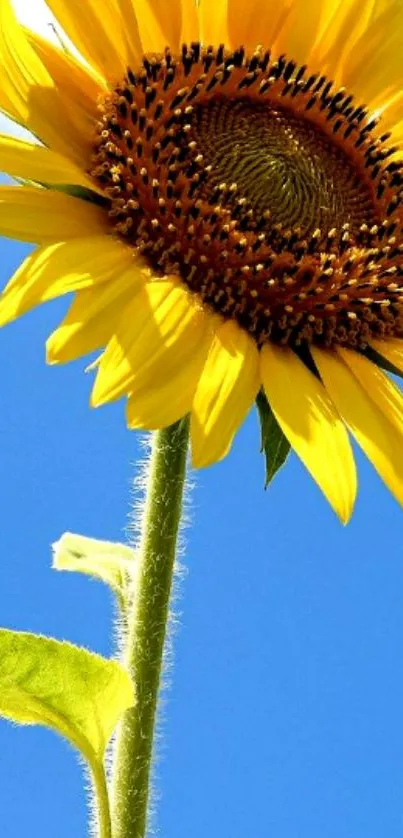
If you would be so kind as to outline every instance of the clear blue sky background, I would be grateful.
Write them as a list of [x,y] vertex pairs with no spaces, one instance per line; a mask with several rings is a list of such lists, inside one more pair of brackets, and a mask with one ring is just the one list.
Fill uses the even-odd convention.
[[[268,492],[263,491],[263,463],[258,452],[258,427],[253,413],[238,436],[232,455],[222,464],[190,477],[195,485],[188,498],[192,522],[186,533],[186,578],[181,582],[180,625],[160,741],[156,789],[158,800],[156,824],[162,838],[267,838],[401,838],[403,834],[403,579],[402,514],[364,458],[358,455],[361,488],[355,515],[348,528],[343,530],[306,472],[293,455]],[[52,571],[50,546],[66,529],[108,539],[122,539],[129,518],[131,488],[142,454],[139,436],[124,429],[123,402],[92,412],[87,405],[91,382],[81,361],[68,367],[46,368],[43,342],[65,311],[62,300],[34,312],[0,332],[1,383],[0,442],[0,625],[40,632],[76,642],[110,655],[114,607],[108,590],[88,578]],[[87,816],[80,764],[68,745],[46,730],[17,728],[0,721],[0,804],[1,838],[80,838],[86,835]],[[2,285],[29,248],[4,240],[0,244]]]

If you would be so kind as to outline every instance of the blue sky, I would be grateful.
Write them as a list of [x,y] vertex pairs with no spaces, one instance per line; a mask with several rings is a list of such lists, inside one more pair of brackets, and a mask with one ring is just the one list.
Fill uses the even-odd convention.
[[[347,529],[342,528],[302,466],[293,456],[270,489],[264,493],[256,417],[251,415],[238,437],[230,458],[213,468],[190,476],[195,488],[188,492],[189,525],[183,561],[187,572],[180,585],[180,624],[160,740],[156,788],[158,833],[165,838],[243,837],[310,838],[400,838],[403,834],[403,667],[401,651],[403,630],[402,514],[366,461],[358,454],[361,487],[355,515]],[[93,412],[87,407],[91,381],[81,361],[66,367],[45,367],[44,340],[66,310],[62,300],[35,311],[0,332],[2,376],[0,503],[1,511],[0,624],[68,639],[108,655],[112,649],[113,606],[108,590],[86,578],[52,571],[50,546],[66,529],[109,539],[123,539],[129,518],[132,485],[142,453],[139,436],[124,429],[122,402]],[[86,835],[86,812],[81,769],[71,748],[49,731],[17,728],[0,721],[0,811],[4,838],[67,838]],[[4,240],[0,244],[2,285],[29,248]]]

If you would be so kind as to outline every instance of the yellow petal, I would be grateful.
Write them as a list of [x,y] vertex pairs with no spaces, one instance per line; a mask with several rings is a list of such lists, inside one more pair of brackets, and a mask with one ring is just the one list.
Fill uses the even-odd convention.
[[377,107],[385,98],[386,94],[398,93],[401,89],[401,57],[403,46],[403,7],[400,0],[390,0],[385,3],[376,3],[374,12],[370,23],[359,39],[357,40],[346,61],[343,73],[343,84],[353,90],[356,96],[372,108]]
[[275,53],[285,53],[294,60],[302,64],[308,64],[311,71],[317,71],[317,66],[311,66],[310,59],[310,54],[315,43],[322,30],[324,22],[328,20],[329,10],[334,4],[334,0],[316,0],[310,4],[304,0],[292,0],[292,2],[284,5],[290,6],[290,13],[286,18],[275,43]]
[[113,238],[105,236],[92,236],[42,247],[33,252],[22,264],[9,282],[0,298],[0,326],[20,316],[35,306],[61,295],[99,284],[120,275],[133,261],[132,250]]
[[60,325],[49,337],[46,345],[47,353],[47,362],[51,364],[69,362],[92,352],[106,345],[116,330],[118,323],[135,292],[135,288],[142,279],[142,273],[134,265],[121,274],[117,274],[107,281],[85,289],[78,292],[66,316]]
[[199,21],[198,9],[196,4],[196,0],[182,0],[182,29],[180,39],[180,44],[184,43],[189,44],[193,42],[197,42],[200,40]]
[[340,347],[337,352],[354,374],[366,392],[389,421],[396,426],[397,431],[401,433],[403,439],[403,395],[399,388],[395,385],[381,369],[364,356],[351,350],[345,349]]
[[394,101],[389,112],[383,113],[383,120],[385,120],[388,128],[392,133],[392,137],[391,139],[392,145],[397,145],[398,149],[390,158],[391,161],[397,161],[401,162],[403,157],[403,93],[400,93],[397,102],[397,107],[394,107]]
[[242,45],[248,50],[252,50],[260,44],[269,49],[279,36],[291,10],[291,3],[283,2],[279,3],[278,0],[254,0],[254,2],[245,2],[245,0],[228,0],[228,29],[230,44],[234,49]]
[[203,467],[220,460],[229,452],[235,435],[256,397],[260,386],[259,371],[259,354],[255,343],[247,332],[230,320],[218,326],[196,392],[191,415],[191,428],[192,462],[195,467]]
[[125,31],[124,32],[124,37],[127,45],[128,65],[134,72],[140,66],[144,50],[141,41],[140,33],[133,0],[117,0],[117,3],[121,18],[124,22]]
[[123,314],[117,332],[108,344],[100,362],[92,396],[92,405],[97,406],[143,386],[153,386],[178,370],[189,354],[193,352],[203,338],[206,329],[207,317],[198,300],[186,290],[176,278],[164,278],[151,281],[138,291]]
[[64,99],[75,101],[76,105],[94,116],[98,113],[97,104],[97,98],[99,94],[108,91],[108,87],[104,78],[93,67],[78,60],[66,46],[49,40],[38,33],[24,27],[24,31],[26,38],[58,88],[62,90]]
[[152,430],[169,426],[190,412],[197,384],[205,362],[211,339],[206,332],[205,337],[183,361],[179,368],[164,379],[160,378],[148,385],[140,387],[136,392],[130,394],[127,406],[127,423],[130,428]]
[[90,178],[77,166],[62,155],[45,148],[36,144],[32,144],[23,140],[0,134],[0,170],[7,173],[12,177],[48,184],[55,184],[78,185],[88,189],[95,189]]
[[200,35],[202,43],[206,46],[212,45],[217,47],[221,44],[229,44],[228,23],[228,0],[200,0],[199,7]]
[[105,209],[91,202],[79,199],[63,193],[38,187],[0,186],[0,235],[35,243],[62,241],[72,238],[99,234],[108,231],[108,217]]
[[179,51],[182,25],[182,0],[133,0],[118,0],[123,16],[126,20],[136,20],[139,32],[143,53],[156,52],[162,52],[166,46],[170,46],[174,53]]
[[[107,90],[105,81],[88,67],[78,62],[72,54],[52,43],[36,33],[25,30],[28,41],[47,71],[61,100],[64,113],[62,132],[60,128],[60,122],[55,122],[58,138],[48,136],[48,130],[45,136],[37,130],[37,132],[46,143],[87,168],[90,158],[94,126],[99,119],[98,102],[99,96]],[[35,90],[36,101],[41,101],[43,90]]]
[[354,460],[348,436],[339,415],[320,381],[309,370],[291,349],[267,344],[262,348],[261,357],[262,380],[265,392],[271,407],[287,439],[317,483],[342,522],[346,524],[352,513],[356,492],[356,474]]
[[27,42],[21,27],[18,23],[10,0],[2,0],[0,6],[0,107],[9,113],[16,121],[27,124],[30,106],[29,97],[30,91],[34,85],[45,88],[52,87],[51,81],[45,69]]
[[105,78],[116,80],[125,74],[129,57],[127,51],[125,35],[125,22],[120,13],[116,0],[59,0],[47,0],[48,5],[61,26],[82,56]]
[[343,67],[348,60],[359,38],[366,33],[371,17],[374,5],[374,0],[352,0],[340,2],[336,0],[328,0],[332,5],[325,18],[323,30],[320,34],[315,45],[311,58],[323,67],[323,72],[327,73],[337,84],[341,84],[343,77]]
[[390,490],[399,502],[403,505],[403,479],[402,436],[365,391],[347,365],[335,352],[313,349],[312,354],[326,388],[336,407],[358,442]]
[[388,338],[384,340],[371,340],[370,345],[383,357],[403,373],[403,339],[392,339]]
[[0,108],[10,115],[13,119],[27,127],[48,146],[79,162],[83,161],[82,145],[89,137],[82,137],[69,108],[70,99],[65,95],[62,97],[50,75],[29,42],[23,29],[17,21],[10,0],[1,0],[0,7]]

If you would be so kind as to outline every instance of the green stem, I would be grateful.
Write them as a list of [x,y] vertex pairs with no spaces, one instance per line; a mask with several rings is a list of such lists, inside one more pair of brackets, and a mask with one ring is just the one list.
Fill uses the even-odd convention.
[[167,429],[157,432],[154,436],[148,471],[147,490],[138,560],[139,567],[134,601],[128,619],[129,630],[126,651],[126,660],[134,680],[136,695],[136,706],[125,714],[117,739],[112,772],[112,808],[113,838],[144,838],[146,833],[156,712],[163,664],[163,656],[169,613],[169,605],[183,497],[189,432],[189,423],[186,419]]
[[105,772],[103,766],[99,764],[96,759],[92,764],[92,773],[96,802],[96,807],[98,815],[98,832],[99,838],[112,838],[112,829],[111,818],[107,785]]

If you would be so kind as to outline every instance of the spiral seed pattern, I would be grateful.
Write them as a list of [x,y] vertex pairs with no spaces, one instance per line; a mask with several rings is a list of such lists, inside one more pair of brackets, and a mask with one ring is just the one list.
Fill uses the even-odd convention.
[[224,99],[216,99],[200,107],[196,112],[193,121],[194,136],[207,161],[212,165],[210,183],[216,186],[221,182],[235,182],[239,191],[250,203],[257,218],[269,211],[272,224],[279,223],[288,227],[300,227],[304,234],[311,234],[318,227],[325,232],[348,221],[355,230],[364,222],[375,223],[374,208],[369,186],[360,179],[349,159],[316,128],[295,116],[284,108],[253,103],[241,99],[234,102]]

